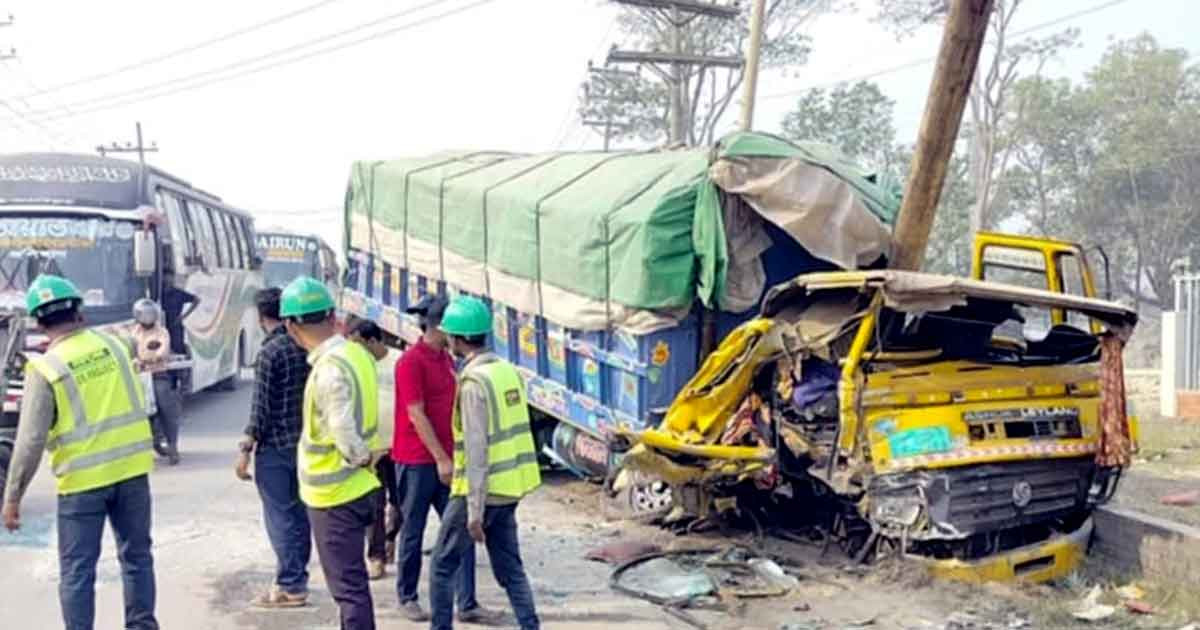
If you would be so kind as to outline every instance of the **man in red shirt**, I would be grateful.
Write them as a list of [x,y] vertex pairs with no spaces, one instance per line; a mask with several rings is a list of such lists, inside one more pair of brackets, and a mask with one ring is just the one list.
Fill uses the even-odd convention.
[[[422,559],[422,546],[428,513],[431,507],[441,516],[448,500],[453,467],[453,441],[451,424],[455,393],[454,362],[447,349],[447,337],[438,328],[447,303],[444,297],[428,295],[407,311],[419,316],[423,337],[403,354],[396,366],[395,429],[391,454],[394,461],[403,521],[397,558],[397,591],[401,612],[412,621],[425,621],[430,619],[417,601]],[[458,571],[456,591],[460,622],[469,623],[494,623],[497,615],[480,607],[475,597],[475,555],[470,553]]]

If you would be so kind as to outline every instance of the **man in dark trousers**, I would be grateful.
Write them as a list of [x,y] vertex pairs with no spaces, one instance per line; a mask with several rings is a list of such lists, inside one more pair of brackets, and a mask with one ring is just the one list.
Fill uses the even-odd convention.
[[[57,524],[60,579],[58,588],[63,619],[66,630],[90,630],[94,627],[96,570],[107,520],[115,539],[124,590],[124,629],[157,630],[159,626],[155,617],[156,587],[151,546],[151,496],[148,474],[153,468],[152,432],[147,412],[147,399],[127,348],[121,340],[86,326],[81,312],[82,298],[74,284],[59,276],[41,275],[28,287],[27,310],[50,340],[44,355],[31,359],[26,370],[18,433],[2,513],[5,527],[12,532],[20,527],[20,502],[38,468],[43,450],[48,451],[57,485]],[[3,617],[5,627],[49,627],[49,624],[11,614]]]
[[302,412],[304,423],[298,450],[298,473],[301,499],[307,506],[317,551],[330,592],[339,607],[342,630],[375,630],[374,610],[364,555],[366,533],[373,520],[377,498],[381,485],[373,471],[380,448],[378,437],[378,394],[375,360],[363,346],[348,341],[335,331],[334,300],[323,282],[302,275],[287,286],[282,294],[280,311],[290,336],[307,351],[312,370],[306,384]]
[[[417,601],[422,562],[422,549],[428,514],[432,508],[442,517],[448,499],[452,468],[453,443],[451,419],[455,390],[454,363],[446,348],[447,338],[438,328],[447,305],[445,298],[429,294],[407,311],[418,316],[424,336],[403,354],[396,367],[396,421],[391,458],[395,461],[403,521],[397,555],[397,592],[402,614],[412,621],[423,621],[429,618]],[[496,619],[496,615],[479,606],[475,596],[475,556],[470,554],[464,557],[458,576],[457,596],[460,619],[466,622],[487,623]]]
[[490,308],[476,297],[458,296],[447,308],[440,329],[448,335],[451,352],[464,362],[459,378],[452,423],[454,444],[451,497],[444,513],[433,556],[430,586],[433,630],[450,630],[455,574],[464,559],[475,556],[475,544],[485,544],[496,581],[505,590],[521,630],[537,630],[540,626],[530,585],[519,551],[516,512],[520,500],[541,485],[538,459],[531,431],[524,383],[514,366],[486,349],[487,337],[493,328]]
[[303,427],[302,406],[305,385],[310,372],[306,352],[289,337],[280,316],[280,288],[269,288],[257,292],[256,301],[260,325],[266,336],[258,355],[249,422],[244,432],[246,437],[239,444],[240,454],[235,471],[238,478],[250,481],[249,469],[253,453],[254,478],[263,506],[264,521],[269,541],[278,561],[275,583],[254,601],[258,605],[269,608],[302,606],[307,602],[309,573],[307,568],[311,554],[311,535],[307,512],[300,498],[297,465],[297,447]]

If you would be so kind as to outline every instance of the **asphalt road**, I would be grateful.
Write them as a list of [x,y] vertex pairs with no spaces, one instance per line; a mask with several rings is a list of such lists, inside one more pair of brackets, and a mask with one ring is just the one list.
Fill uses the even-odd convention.
[[[204,393],[187,402],[181,441],[182,465],[158,468],[151,477],[154,500],[154,549],[158,589],[158,616],[164,630],[279,629],[337,628],[336,609],[326,589],[314,554],[311,605],[291,611],[263,611],[247,603],[271,583],[274,563],[262,525],[260,504],[253,484],[236,480],[231,472],[235,447],[249,407],[249,386],[236,391]],[[692,612],[710,628],[922,628],[926,629],[1047,627],[1037,619],[1048,611],[1059,613],[1053,627],[1061,627],[1061,611],[1076,594],[1044,588],[1033,592],[991,587],[979,588],[931,583],[916,567],[901,565],[865,571],[834,551],[822,556],[817,548],[774,540],[756,541],[744,534],[737,542],[793,559],[802,581],[788,596],[729,601],[731,613]],[[582,559],[587,550],[619,540],[651,541],[663,547],[728,545],[732,541],[718,536],[680,538],[657,528],[619,521],[596,486],[548,474],[546,487],[523,501],[519,512],[522,551],[545,628],[610,630],[615,626],[648,630],[691,627],[656,606],[613,593],[607,586],[611,567]],[[0,628],[61,628],[57,591],[58,572],[52,477],[44,465],[23,505],[23,530],[15,535],[0,531]],[[107,537],[98,569],[97,629],[122,628],[121,582],[112,536]],[[379,628],[403,630],[422,628],[397,616],[393,570],[386,580],[372,583]],[[492,577],[485,553],[479,552],[478,592],[482,604],[507,610],[506,599]],[[426,544],[431,547],[438,520],[431,515]]]

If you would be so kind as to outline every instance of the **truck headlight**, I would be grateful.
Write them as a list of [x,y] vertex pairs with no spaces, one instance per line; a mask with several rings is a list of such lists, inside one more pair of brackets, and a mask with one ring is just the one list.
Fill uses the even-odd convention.
[[923,506],[921,500],[917,497],[881,497],[874,500],[871,513],[874,520],[882,523],[907,527],[915,524],[920,516]]

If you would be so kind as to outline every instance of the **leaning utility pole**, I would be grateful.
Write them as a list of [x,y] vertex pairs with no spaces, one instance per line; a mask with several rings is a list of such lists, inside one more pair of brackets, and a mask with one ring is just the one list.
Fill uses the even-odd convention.
[[766,0],[754,0],[751,16],[750,27],[750,34],[746,58],[747,67],[745,79],[740,127],[744,132],[752,129],[759,71],[761,49],[764,26]]
[[[8,60],[16,58],[16,48],[11,46],[8,53],[0,52],[0,61]],[[0,21],[0,27],[12,26],[14,23],[14,16],[10,13],[5,21]]]
[[649,10],[666,20],[671,30],[671,52],[647,52],[611,50],[606,61],[610,63],[632,63],[645,65],[658,74],[669,87],[670,101],[669,144],[687,143],[689,113],[687,109],[686,81],[691,67],[699,67],[701,71],[711,66],[738,68],[745,62],[741,57],[692,55],[684,53],[684,28],[697,18],[734,19],[741,13],[737,7],[714,4],[692,0],[612,0],[616,3]]
[[148,147],[143,144],[143,139],[141,126],[140,122],[136,122],[136,145],[132,143],[126,142],[124,146],[120,146],[116,141],[112,142],[110,146],[99,145],[95,148],[103,158],[109,153],[130,153],[137,152],[140,165],[145,167],[145,153],[159,151],[156,142],[153,143]]
[[994,0],[953,0],[945,25],[940,49],[925,109],[902,203],[893,234],[896,249],[891,266],[898,269],[917,270],[922,266],[926,247],[944,183],[946,172],[978,62]]

